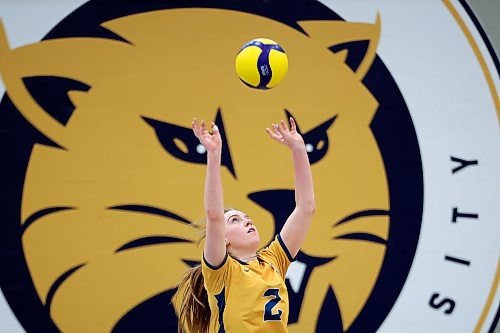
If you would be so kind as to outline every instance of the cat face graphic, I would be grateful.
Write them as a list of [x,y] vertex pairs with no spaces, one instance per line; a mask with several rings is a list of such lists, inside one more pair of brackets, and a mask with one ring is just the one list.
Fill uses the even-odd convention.
[[[320,300],[330,287],[335,289],[345,329],[349,327],[364,306],[377,279],[384,256],[389,224],[389,195],[383,160],[369,125],[379,104],[361,81],[374,60],[379,34],[379,20],[374,24],[356,24],[337,21],[298,21],[305,33],[261,16],[229,10],[192,8],[161,10],[126,16],[104,23],[104,27],[122,39],[88,38],[54,39],[10,50],[5,37],[0,37],[0,72],[10,98],[20,113],[55,145],[34,145],[27,169],[22,199],[23,247],[26,260],[38,297],[49,308],[51,317],[61,330],[73,332],[110,331],[128,311],[153,296],[176,287],[183,273],[191,264],[200,260],[202,245],[196,246],[199,235],[193,224],[203,212],[203,200],[206,154],[190,130],[192,117],[216,121],[223,138],[222,177],[227,204],[249,213],[259,229],[262,245],[269,243],[293,208],[293,171],[289,152],[280,145],[271,144],[263,128],[279,120],[293,116],[304,139],[313,171],[317,211],[302,250],[305,257],[324,259],[306,288]],[[285,81],[270,91],[257,91],[242,85],[234,71],[234,56],[243,42],[269,33],[287,50],[290,68]],[[30,93],[25,84],[26,79],[46,76],[75,80],[88,88],[69,91],[68,96],[74,110],[65,124],[52,117]],[[356,69],[345,64],[349,51],[332,52],[331,47],[357,40],[369,40],[369,46]],[[304,325],[306,317],[317,318],[316,306],[305,299],[297,326]],[[221,32],[225,42],[218,42]]]

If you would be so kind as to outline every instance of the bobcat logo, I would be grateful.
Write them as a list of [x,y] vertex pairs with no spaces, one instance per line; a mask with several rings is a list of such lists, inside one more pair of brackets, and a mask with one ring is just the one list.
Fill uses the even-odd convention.
[[[216,120],[226,144],[222,158],[225,196],[229,204],[252,214],[264,244],[270,242],[294,206],[293,176],[287,151],[268,145],[263,126],[292,114],[307,145],[315,181],[317,213],[298,259],[304,269],[295,288],[293,271],[288,282],[291,302],[290,332],[313,332],[335,326],[339,332],[351,330],[372,295],[385,260],[390,228],[391,203],[388,178],[383,157],[372,128],[379,103],[363,82],[375,59],[381,24],[378,16],[373,24],[308,19],[294,22],[295,26],[243,10],[194,8],[160,8],[104,21],[99,28],[103,36],[55,38],[11,50],[4,31],[0,31],[0,72],[10,100],[21,115],[47,139],[33,145],[22,190],[21,212],[22,250],[36,293],[58,329],[65,332],[104,332],[133,329],[125,323],[129,315],[151,299],[174,291],[184,270],[200,260],[202,246],[196,246],[198,236],[192,224],[202,214],[205,153],[188,127],[192,117]],[[290,69],[285,82],[266,93],[243,86],[234,72],[234,56],[242,41],[265,35],[280,42],[289,55]],[[63,91],[56,103],[45,103],[49,95],[39,95],[39,82],[50,82]],[[335,312],[335,322],[327,324],[320,313]],[[360,52],[350,45],[363,40],[366,47]],[[255,141],[246,134],[263,132]],[[401,286],[396,282],[395,296]]]

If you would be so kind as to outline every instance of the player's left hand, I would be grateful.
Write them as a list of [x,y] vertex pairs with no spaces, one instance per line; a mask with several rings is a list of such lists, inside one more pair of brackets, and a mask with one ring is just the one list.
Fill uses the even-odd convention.
[[287,146],[293,151],[300,149],[305,149],[304,142],[302,136],[298,133],[294,119],[290,117],[291,128],[289,129],[283,119],[277,124],[272,124],[272,129],[266,128],[266,132],[267,132],[271,139],[275,140]]

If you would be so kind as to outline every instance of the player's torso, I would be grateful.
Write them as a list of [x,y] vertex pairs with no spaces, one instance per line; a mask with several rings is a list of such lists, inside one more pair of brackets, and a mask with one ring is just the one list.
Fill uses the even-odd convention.
[[[222,308],[220,303],[225,302],[223,317],[224,332],[230,333],[234,332],[241,333],[273,332],[278,333],[287,332],[286,326],[288,319],[289,306],[288,295],[283,279],[273,266],[264,262],[253,261],[248,264],[235,265],[231,268],[230,279],[227,283],[224,292],[211,298],[211,309],[218,311]],[[219,323],[214,323],[218,332]]]

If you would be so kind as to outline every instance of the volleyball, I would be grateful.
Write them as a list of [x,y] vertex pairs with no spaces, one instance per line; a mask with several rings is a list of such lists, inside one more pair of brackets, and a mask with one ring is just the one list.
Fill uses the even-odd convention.
[[288,70],[288,58],[283,48],[273,40],[265,38],[257,38],[246,43],[239,51],[236,57],[235,65],[237,75],[243,83],[252,88],[263,89],[269,89],[274,87],[280,83],[286,75]]

